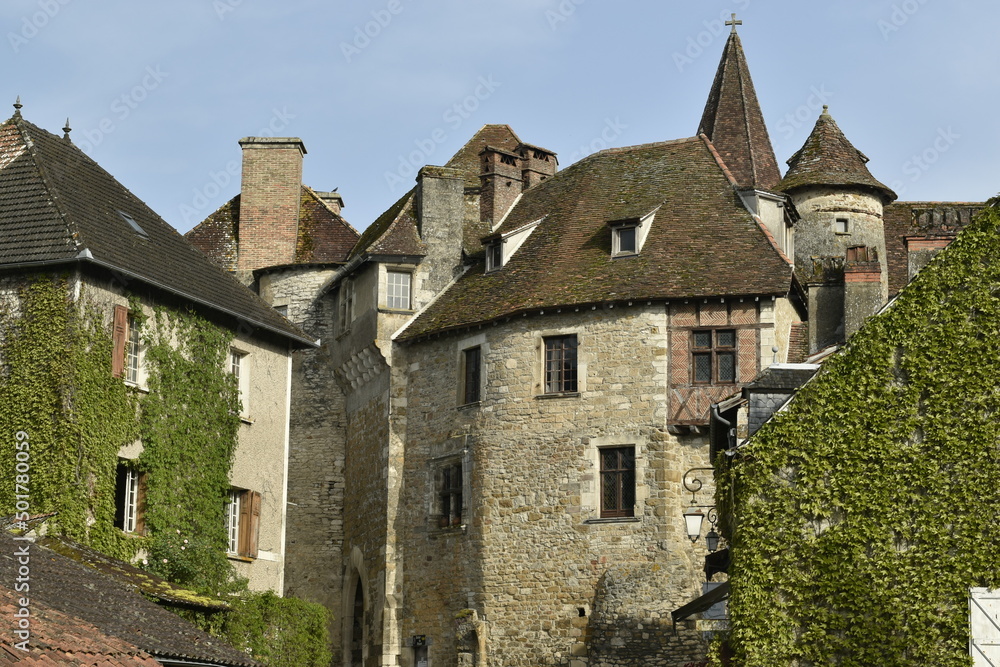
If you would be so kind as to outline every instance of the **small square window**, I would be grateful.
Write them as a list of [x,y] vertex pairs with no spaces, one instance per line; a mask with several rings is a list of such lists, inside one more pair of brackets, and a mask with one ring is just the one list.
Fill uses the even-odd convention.
[[601,518],[634,517],[635,495],[635,447],[604,448],[600,450],[601,484]]
[[614,242],[613,255],[633,255],[638,252],[637,243],[637,227],[633,225],[625,225],[613,229]]
[[835,221],[835,233],[840,234],[850,234],[849,220],[846,218],[837,218]]
[[463,351],[464,378],[463,389],[463,404],[477,403],[480,399],[481,371],[481,347],[473,347]]
[[577,335],[549,337],[544,338],[545,354],[544,379],[545,393],[572,393],[578,391]]
[[391,271],[387,271],[386,292],[386,307],[392,309],[408,310],[411,309],[411,280],[412,276],[410,272]]

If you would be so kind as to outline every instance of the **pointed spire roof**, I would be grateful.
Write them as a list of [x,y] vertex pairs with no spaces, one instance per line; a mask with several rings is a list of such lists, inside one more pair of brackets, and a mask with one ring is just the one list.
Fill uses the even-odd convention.
[[788,160],[789,170],[778,186],[779,191],[789,192],[798,188],[818,185],[859,187],[874,190],[882,196],[886,204],[898,198],[891,189],[873,177],[866,166],[869,158],[853,146],[840,129],[828,111],[828,107],[824,106],[823,111],[802,148]]
[[713,143],[740,186],[771,190],[780,182],[781,176],[752,81],[741,42],[733,24],[733,31],[728,38],[697,133],[704,133]]

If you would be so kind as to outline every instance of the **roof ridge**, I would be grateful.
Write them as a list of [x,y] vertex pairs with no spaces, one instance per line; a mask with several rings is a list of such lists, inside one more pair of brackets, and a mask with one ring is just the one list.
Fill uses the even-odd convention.
[[[25,120],[19,113],[12,116],[9,120],[18,132],[35,169],[46,190],[47,198],[53,205],[61,222],[65,225],[68,236],[77,251],[81,251],[87,248],[87,244],[82,237],[78,226],[63,204],[64,199],[43,166],[43,162],[40,158],[34,141],[28,132],[29,128],[49,135],[58,140],[64,140]],[[88,157],[70,141],[70,143],[84,158]]]
[[586,159],[599,155],[623,153],[635,150],[687,143],[698,140],[698,136],[653,142],[628,146],[603,149],[588,156],[582,159]]
[[302,184],[302,188],[339,220],[343,224],[360,237],[361,233],[339,213],[333,210],[331,206],[312,188],[308,185]]

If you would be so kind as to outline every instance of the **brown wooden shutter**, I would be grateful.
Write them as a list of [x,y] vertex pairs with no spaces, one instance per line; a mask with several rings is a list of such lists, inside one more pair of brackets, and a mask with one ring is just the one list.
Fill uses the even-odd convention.
[[259,528],[261,509],[262,495],[258,492],[248,492],[248,496],[251,502],[250,529],[248,539],[248,550],[247,555],[252,558],[257,558],[258,554],[258,548]]
[[146,505],[147,473],[140,473],[138,477],[137,484],[135,526],[134,532],[139,535],[146,535],[146,529],[144,517]]
[[251,517],[251,502],[252,493],[248,491],[239,491],[240,502],[239,515],[238,540],[238,554],[241,556],[248,556],[250,549]]
[[114,377],[122,377],[124,373],[126,346],[128,339],[128,307],[117,305],[114,308],[113,337],[112,364],[112,373]]

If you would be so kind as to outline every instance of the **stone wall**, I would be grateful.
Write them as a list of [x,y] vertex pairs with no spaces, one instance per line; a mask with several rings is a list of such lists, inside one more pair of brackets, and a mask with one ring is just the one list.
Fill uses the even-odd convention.
[[[691,497],[680,488],[683,472],[708,464],[708,437],[671,434],[666,430],[669,368],[667,312],[662,304],[517,319],[502,325],[397,347],[394,358],[408,367],[407,418],[403,495],[396,528],[402,545],[400,631],[403,640],[426,634],[434,667],[459,664],[460,646],[455,637],[455,619],[472,611],[481,622],[484,649],[490,665],[594,665],[607,663],[614,651],[650,657],[663,664],[684,664],[705,654],[701,635],[689,632],[672,639],[668,612],[699,596],[704,542],[693,544],[686,538],[681,514]],[[636,472],[634,517],[602,519],[598,453],[602,446],[634,446]],[[542,396],[543,335],[576,333],[581,377],[578,395]],[[460,407],[457,388],[462,349],[477,345],[481,347],[485,390],[479,403]],[[462,465],[465,505],[460,525],[440,524],[440,468]],[[402,648],[400,664],[413,665],[414,649]],[[698,501],[709,504],[712,490],[707,484]],[[616,585],[607,588],[609,573]]]

